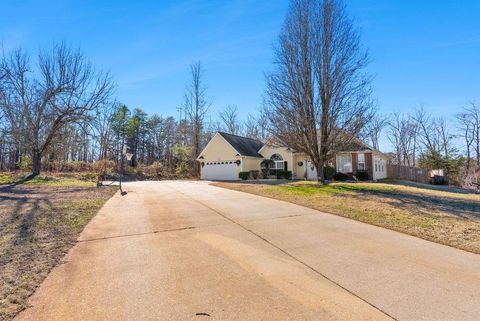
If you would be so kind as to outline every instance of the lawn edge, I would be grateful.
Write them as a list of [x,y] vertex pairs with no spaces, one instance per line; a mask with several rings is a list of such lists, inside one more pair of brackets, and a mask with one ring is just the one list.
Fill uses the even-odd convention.
[[[339,217],[371,226],[374,226],[386,230],[391,231],[426,241],[439,245],[445,246],[453,249],[462,251],[471,254],[476,255],[480,255],[480,253],[478,253],[461,248],[453,246],[454,245],[447,244],[440,242],[436,242],[426,238],[417,235],[413,235],[402,231],[400,231],[383,226],[376,224],[369,223],[352,218],[329,212],[325,211],[309,206],[293,202],[283,199],[273,197],[264,195],[255,194],[250,192],[238,190],[237,189],[225,187],[217,185],[218,183],[214,182],[208,184],[213,187],[222,188],[252,195],[269,199],[286,202],[292,204],[309,209],[311,209],[323,214],[333,215]],[[222,183],[226,182],[221,182]]]

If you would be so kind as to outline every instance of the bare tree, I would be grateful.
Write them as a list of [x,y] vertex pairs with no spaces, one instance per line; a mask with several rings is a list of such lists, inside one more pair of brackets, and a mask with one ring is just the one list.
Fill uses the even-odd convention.
[[250,114],[249,114],[244,122],[244,135],[247,137],[255,139],[260,139],[260,128],[258,120],[254,115]]
[[[190,65],[191,79],[190,84],[186,91],[184,99],[184,108],[191,131],[191,135],[192,157],[193,159],[197,157],[201,151],[202,137],[204,126],[204,120],[209,107],[206,97],[206,89],[203,83],[204,72],[200,61]],[[196,171],[199,172],[199,167],[197,166]]]
[[238,107],[235,105],[228,105],[226,108],[219,113],[220,123],[220,127],[219,129],[227,132],[234,135],[239,135],[241,131],[241,123],[239,119],[238,112]]
[[445,169],[445,175],[453,174],[450,178],[458,178],[460,162],[457,156],[458,151],[454,143],[455,136],[452,132],[444,118],[440,117],[433,117],[426,112],[423,108],[418,108],[412,118],[416,124],[417,130],[419,158],[420,165],[427,169]]
[[476,166],[480,169],[480,109],[476,103],[471,102],[469,106],[464,109],[462,113],[469,119],[470,123],[470,135],[473,141],[472,143],[475,154],[476,162]]
[[110,102],[100,105],[95,111],[95,116],[93,120],[89,125],[89,132],[92,133],[97,145],[98,151],[98,160],[107,159],[110,150],[110,146],[112,138],[112,118],[114,114],[119,107],[119,104],[116,102]]
[[249,114],[243,124],[244,132],[245,137],[253,138],[258,140],[265,141],[268,137],[268,118],[264,112],[261,109],[258,115]]
[[394,113],[388,123],[388,138],[394,147],[396,156],[397,164],[407,166],[416,166],[416,157],[415,153],[416,149],[417,125],[409,115],[401,115],[398,113]]
[[461,133],[461,137],[463,138],[465,145],[466,158],[465,171],[467,175],[470,171],[472,160],[472,146],[474,142],[475,137],[474,137],[472,120],[467,112],[462,112],[458,114],[457,113],[456,117],[459,123],[459,129]]
[[375,114],[375,116],[371,118],[370,122],[366,125],[365,130],[365,134],[367,138],[371,143],[373,148],[377,149],[378,151],[379,147],[379,141],[381,134],[382,130],[388,125],[388,118],[384,116],[377,114]]
[[457,129],[460,131],[460,135],[463,139],[466,156],[463,179],[467,181],[473,177],[475,177],[475,171],[480,169],[480,110],[473,101],[469,106],[464,108],[461,112],[456,115],[457,120],[459,124]]
[[0,83],[0,106],[9,122],[11,130],[17,141],[21,141],[31,155],[33,163],[32,175],[38,175],[41,170],[41,159],[59,133],[61,129],[70,124],[86,118],[97,106],[106,102],[111,94],[113,89],[112,79],[108,73],[96,73],[90,64],[78,50],[73,50],[65,45],[55,45],[51,51],[41,51],[38,58],[38,73],[34,73],[28,57],[22,50],[15,50],[10,55],[2,56],[1,69],[4,76]]
[[423,148],[427,150],[438,152],[440,149],[440,137],[438,133],[434,119],[421,107],[421,108],[415,110],[413,118],[418,128],[418,133],[419,141]]
[[319,183],[324,181],[323,166],[333,155],[336,149],[347,143],[359,134],[372,115],[371,86],[371,78],[363,71],[368,63],[368,54],[361,48],[359,31],[354,28],[352,21],[347,15],[343,2],[339,0],[292,0],[275,51],[275,71],[267,75],[266,108],[270,123],[270,128],[275,138],[295,149],[308,155],[317,169]]

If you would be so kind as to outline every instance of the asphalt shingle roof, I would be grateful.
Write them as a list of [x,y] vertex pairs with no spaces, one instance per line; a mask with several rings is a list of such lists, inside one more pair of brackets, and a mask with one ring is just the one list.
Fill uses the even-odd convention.
[[222,132],[217,132],[241,155],[241,156],[262,157],[258,152],[264,144],[262,142],[257,140],[245,137],[235,135]]

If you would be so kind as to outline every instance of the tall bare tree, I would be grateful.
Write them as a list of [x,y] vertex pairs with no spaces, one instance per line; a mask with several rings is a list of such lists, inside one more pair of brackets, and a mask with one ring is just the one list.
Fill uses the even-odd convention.
[[[476,138],[478,140],[477,136],[480,129],[480,112],[472,102],[471,108],[464,108],[461,112],[456,115],[457,120],[459,123],[458,130],[460,131],[460,135],[464,141],[464,146],[466,155],[465,168],[465,174],[469,175],[471,171],[474,159],[473,159],[472,155],[475,151],[475,147]],[[478,153],[477,155],[477,163],[478,161]]]
[[224,110],[220,111],[219,115],[220,123],[220,127],[219,129],[227,132],[234,135],[239,135],[241,131],[241,123],[239,119],[238,111],[238,107],[235,105],[228,105]]
[[365,133],[366,137],[371,143],[373,148],[377,149],[378,151],[379,147],[379,142],[381,134],[383,130],[388,124],[388,118],[378,114],[375,115],[375,116],[371,118],[370,122],[366,125],[365,129]]
[[354,28],[352,20],[348,17],[345,6],[341,0],[292,0],[275,50],[275,71],[267,75],[266,104],[265,108],[270,121],[270,129],[276,138],[291,147],[308,155],[317,169],[319,183],[324,181],[323,168],[336,149],[356,137],[371,117],[372,103],[370,98],[371,90],[371,79],[364,71],[369,61],[367,52],[361,48],[359,31]]
[[416,166],[416,148],[418,128],[416,123],[409,114],[403,115],[398,113],[394,113],[388,123],[388,138],[395,149],[396,161],[398,165],[411,166]]
[[[184,108],[189,124],[191,131],[191,135],[192,159],[195,159],[201,151],[203,141],[202,136],[204,128],[204,121],[209,108],[208,102],[206,98],[206,88],[204,84],[204,71],[200,62],[195,62],[190,67],[191,79],[186,91],[184,99]],[[199,168],[196,163],[196,171],[199,172]]]
[[471,102],[469,106],[464,108],[460,114],[465,120],[469,122],[470,126],[469,127],[469,135],[472,141],[472,148],[475,154],[476,167],[480,168],[480,109],[475,102]]
[[69,124],[79,121],[88,117],[91,111],[108,100],[113,90],[112,79],[108,73],[96,73],[92,66],[78,50],[73,50],[65,45],[55,45],[51,51],[41,51],[36,65],[37,72],[30,62],[28,56],[20,49],[14,51],[10,54],[2,57],[0,67],[1,72],[4,76],[0,82],[0,107],[6,116],[15,139],[23,144],[30,154],[33,162],[32,175],[38,175],[41,170],[41,160],[44,155],[63,128]]
[[261,110],[257,115],[253,114],[249,114],[243,124],[244,135],[247,137],[252,138],[263,141],[267,139],[269,135],[268,130],[268,118],[266,114]]

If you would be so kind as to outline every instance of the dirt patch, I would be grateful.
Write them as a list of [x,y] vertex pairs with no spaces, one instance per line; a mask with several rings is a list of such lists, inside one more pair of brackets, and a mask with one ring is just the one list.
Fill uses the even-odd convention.
[[355,183],[339,183],[322,186],[310,183],[291,183],[275,186],[256,184],[234,183],[215,183],[214,185],[221,187],[287,201],[304,206],[394,230],[475,253],[480,254],[480,195],[434,190],[417,186],[405,186],[405,184]]
[[116,188],[100,188],[80,186],[60,186],[34,185],[0,186],[0,320],[10,320],[19,312],[27,307],[27,299],[35,290],[53,267],[59,263],[67,251],[75,242],[80,232],[106,201],[116,192]]

